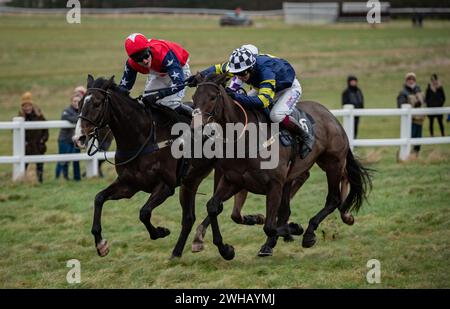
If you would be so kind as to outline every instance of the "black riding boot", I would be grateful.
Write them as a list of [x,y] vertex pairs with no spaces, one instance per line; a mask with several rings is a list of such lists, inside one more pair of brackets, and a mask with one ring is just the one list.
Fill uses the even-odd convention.
[[291,116],[287,116],[287,119],[285,118],[282,123],[284,127],[290,131],[291,132],[299,136],[303,143],[300,153],[301,158],[303,159],[311,152],[313,145],[313,140],[310,136],[303,128],[299,122],[293,117]]
[[178,114],[183,115],[189,118],[190,120],[192,117],[192,115],[193,109],[189,106],[185,104],[181,103],[175,110]]

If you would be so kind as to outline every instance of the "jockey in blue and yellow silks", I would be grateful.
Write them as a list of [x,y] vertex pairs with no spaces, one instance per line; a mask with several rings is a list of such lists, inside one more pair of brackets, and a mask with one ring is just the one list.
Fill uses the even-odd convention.
[[[253,90],[246,94],[236,92],[235,89],[227,88],[227,93],[236,101],[242,104],[246,108],[270,109],[270,118],[272,122],[280,123],[286,128],[300,137],[304,143],[301,152],[301,157],[304,158],[311,151],[313,140],[294,117],[290,116],[302,94],[302,89],[300,84],[296,77],[295,70],[286,60],[269,55],[256,55],[247,48],[241,47],[233,51],[228,62],[221,64],[214,65],[199,73],[203,76],[213,73],[219,74],[226,73],[230,75],[230,77],[235,76],[243,82],[252,86]],[[195,79],[192,77],[187,80],[189,86],[195,86]]]

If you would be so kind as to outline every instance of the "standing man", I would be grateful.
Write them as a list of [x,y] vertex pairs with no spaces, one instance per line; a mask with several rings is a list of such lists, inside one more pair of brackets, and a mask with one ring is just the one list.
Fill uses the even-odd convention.
[[[358,81],[357,77],[353,75],[349,75],[347,79],[347,87],[342,94],[342,105],[349,104],[353,105],[356,108],[364,108],[364,99],[363,94],[361,90],[358,86]],[[354,117],[354,137],[356,140],[357,136],[360,117],[356,116],[358,117]]]

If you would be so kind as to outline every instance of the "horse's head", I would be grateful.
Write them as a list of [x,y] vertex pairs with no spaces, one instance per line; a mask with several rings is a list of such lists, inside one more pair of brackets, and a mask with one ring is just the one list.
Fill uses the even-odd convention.
[[92,75],[88,75],[87,85],[87,89],[86,93],[80,102],[79,109],[80,112],[78,121],[76,127],[75,134],[72,138],[74,143],[80,148],[85,148],[91,138],[95,137],[97,134],[97,130],[106,126],[109,120],[110,88],[114,86],[114,75],[108,80],[101,77],[95,80]]
[[205,125],[209,123],[215,122],[223,124],[224,120],[224,108],[225,100],[228,96],[224,88],[226,81],[226,74],[209,74],[203,81],[199,83],[196,91],[193,96],[193,106],[194,110],[193,115],[192,126]]

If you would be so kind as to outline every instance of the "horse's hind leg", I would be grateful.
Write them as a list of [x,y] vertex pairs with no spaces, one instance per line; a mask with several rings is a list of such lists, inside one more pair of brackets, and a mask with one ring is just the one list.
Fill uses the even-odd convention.
[[346,224],[349,225],[353,225],[354,223],[354,219],[353,215],[349,212],[342,209],[341,208],[349,193],[349,182],[347,174],[344,171],[341,181],[341,204],[339,208],[340,213],[342,221]]
[[336,160],[331,159],[325,160],[330,163],[319,164],[326,172],[327,177],[328,189],[328,193],[326,201],[324,208],[317,213],[314,217],[310,219],[308,227],[303,237],[302,246],[306,248],[312,247],[316,243],[315,231],[321,222],[341,204],[340,188],[340,184],[342,173],[342,162],[338,162],[336,165]]
[[95,198],[94,210],[93,223],[92,227],[91,232],[94,236],[97,253],[102,257],[106,256],[109,252],[109,246],[106,240],[102,239],[101,230],[102,232],[101,221],[101,217],[103,204],[108,200],[116,200],[124,198],[131,198],[137,191],[136,189],[132,188],[116,179],[113,183],[103,190],[98,193]]
[[162,227],[154,227],[151,223],[151,214],[154,208],[158,207],[160,205],[170,196],[174,194],[174,189],[166,184],[162,182],[156,186],[151,195],[140,211],[140,217],[141,222],[145,225],[149,233],[152,240],[165,237],[170,234],[170,230],[166,228]]
[[245,202],[248,194],[248,190],[241,190],[240,192],[235,195],[235,197],[233,209],[231,216],[232,220],[237,223],[240,224],[247,225],[264,224],[265,220],[265,219],[264,215],[260,214],[252,215],[241,215],[241,212]]

